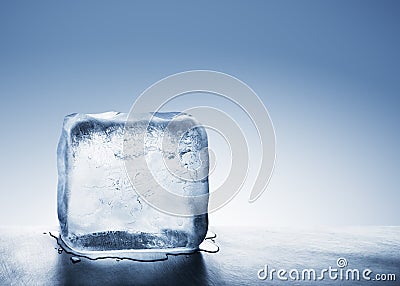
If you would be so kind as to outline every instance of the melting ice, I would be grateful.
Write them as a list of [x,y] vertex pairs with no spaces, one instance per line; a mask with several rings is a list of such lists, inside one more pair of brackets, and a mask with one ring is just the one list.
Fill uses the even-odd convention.
[[[152,116],[145,114],[139,116],[134,120],[127,121],[127,114],[112,112],[97,114],[72,114],[65,117],[58,148],[58,214],[61,231],[61,238],[68,247],[78,253],[121,251],[145,251],[192,252],[197,249],[206,236],[208,225],[207,213],[198,215],[178,216],[165,213],[150,206],[135,190],[135,184],[145,185],[150,181],[148,175],[157,176],[158,185],[150,185],[149,195],[156,195],[165,184],[176,194],[189,196],[203,194],[208,194],[208,176],[202,177],[197,180],[186,180],[178,176],[166,176],[165,161],[152,159],[148,168],[153,169],[153,173],[138,169],[135,175],[134,185],[127,175],[124,163],[131,158],[123,153],[123,140],[129,140],[130,147],[138,149],[134,156],[142,156],[167,160],[177,160],[186,168],[198,169],[200,175],[208,172],[208,161],[201,161],[198,154],[207,149],[207,136],[204,128],[198,125],[190,130],[185,130],[185,122],[194,120],[190,115],[178,113],[156,113]],[[163,148],[158,148],[160,139],[165,135],[166,127],[171,120],[182,123],[182,131],[175,127],[174,132],[166,137],[171,143],[180,142],[174,154],[164,154]],[[135,142],[136,135],[144,131],[147,137],[146,148]],[[126,129],[124,124],[130,124],[130,128]]]

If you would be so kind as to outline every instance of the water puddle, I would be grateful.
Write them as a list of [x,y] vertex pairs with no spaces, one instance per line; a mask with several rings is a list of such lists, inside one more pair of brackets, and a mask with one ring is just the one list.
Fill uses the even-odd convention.
[[[145,250],[137,251],[95,251],[84,253],[77,252],[68,247],[61,238],[59,232],[55,231],[48,232],[48,234],[57,241],[58,246],[57,250],[59,254],[66,253],[72,255],[70,259],[73,264],[81,262],[81,258],[85,258],[90,260],[111,259],[118,261],[125,260],[129,260],[143,262],[151,262],[167,260],[170,255],[176,256],[183,255],[190,255],[199,252],[215,253],[219,251],[219,247],[215,244],[216,234],[211,231],[208,231],[204,240],[200,245],[198,250],[181,250],[183,251],[176,250],[168,252],[167,250],[163,252],[161,251],[149,251]],[[48,235],[45,231],[42,233]]]

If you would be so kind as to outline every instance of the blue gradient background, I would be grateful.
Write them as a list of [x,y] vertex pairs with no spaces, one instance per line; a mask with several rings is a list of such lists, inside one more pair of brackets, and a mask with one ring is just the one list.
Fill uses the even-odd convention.
[[399,206],[399,123],[400,5],[398,1],[217,1],[159,1],[95,1],[0,1],[0,74],[1,136],[0,225],[56,224],[56,148],[64,115],[75,112],[90,113],[112,110],[128,111],[136,96],[154,82],[174,73],[194,69],[208,69],[221,71],[237,77],[251,86],[263,100],[275,125],[277,140],[277,159],[275,172],[267,191],[253,205],[247,202],[250,191],[245,189],[228,205],[211,216],[211,224],[342,225],[400,225]]

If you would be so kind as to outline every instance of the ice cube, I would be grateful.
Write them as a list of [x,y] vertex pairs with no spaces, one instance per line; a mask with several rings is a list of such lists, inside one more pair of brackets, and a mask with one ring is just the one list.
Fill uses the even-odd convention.
[[[154,195],[166,189],[172,193],[188,196],[207,195],[208,203],[208,160],[200,162],[199,154],[207,149],[207,136],[203,127],[199,126],[187,130],[187,126],[193,126],[194,119],[189,115],[181,113],[158,113],[137,115],[134,119],[128,118],[127,114],[114,112],[96,114],[72,114],[65,117],[58,148],[58,215],[61,231],[61,238],[68,247],[77,252],[84,253],[103,251],[131,251],[156,250],[172,252],[183,252],[196,250],[205,237],[208,226],[208,218],[207,213],[182,216],[166,213],[153,207],[135,191],[137,187],[148,184],[149,191]],[[195,170],[196,178],[189,180],[181,176],[172,176],[162,159],[177,161],[191,174],[190,170]],[[129,178],[125,166],[127,161],[136,159],[141,156],[146,158],[147,165],[138,165],[134,178]],[[179,142],[177,149],[167,151],[160,147],[160,140],[164,140],[167,145],[174,146]],[[145,134],[145,146],[136,142],[138,134]],[[150,176],[155,177],[157,184],[150,184]],[[130,149],[127,155],[124,149],[124,141]],[[167,128],[171,121],[174,132]],[[194,206],[188,205],[189,210]]]

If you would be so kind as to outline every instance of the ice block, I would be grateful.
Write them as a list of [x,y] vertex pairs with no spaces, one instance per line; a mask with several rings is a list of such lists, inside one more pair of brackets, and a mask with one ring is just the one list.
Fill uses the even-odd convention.
[[[208,226],[208,213],[182,216],[164,212],[152,206],[136,191],[135,187],[148,184],[152,175],[158,183],[149,185],[150,196],[166,190],[182,196],[201,195],[208,195],[208,160],[200,160],[199,154],[207,149],[207,135],[204,128],[190,115],[181,113],[168,113],[140,114],[128,120],[128,114],[113,112],[107,112],[98,114],[72,114],[65,117],[57,152],[58,158],[58,216],[60,224],[60,236],[64,243],[73,250],[80,253],[120,251],[153,251],[188,252],[196,250],[205,237]],[[202,177],[189,180],[169,173],[165,160],[175,160],[182,168],[193,169]],[[138,166],[133,179],[126,171],[126,163],[143,155],[147,164]],[[178,146],[173,152],[163,150],[161,142]],[[145,132],[145,146],[134,141]],[[124,151],[124,146],[131,146],[128,156]],[[174,121],[173,128],[167,128],[170,121]],[[195,126],[188,131],[186,126]]]

